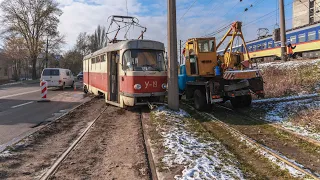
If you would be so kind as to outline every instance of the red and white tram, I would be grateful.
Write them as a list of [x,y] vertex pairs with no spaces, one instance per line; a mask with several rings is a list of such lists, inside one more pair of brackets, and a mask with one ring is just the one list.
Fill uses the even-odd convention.
[[166,93],[167,79],[167,73],[165,68],[164,53],[164,44],[160,42],[148,40],[127,40],[108,45],[108,46],[84,57],[83,66],[84,92],[99,95],[104,95],[107,103],[118,106],[123,107],[127,106],[144,105],[148,103],[156,103],[163,102]]

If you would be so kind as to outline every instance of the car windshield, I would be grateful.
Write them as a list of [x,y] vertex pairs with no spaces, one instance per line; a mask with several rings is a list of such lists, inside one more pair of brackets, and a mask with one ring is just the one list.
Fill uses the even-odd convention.
[[59,70],[57,69],[44,69],[43,74],[41,75],[46,76],[59,76]]
[[123,70],[138,71],[163,71],[165,70],[164,57],[163,51],[157,50],[144,50],[141,49],[137,50],[128,50],[124,53],[123,60]]

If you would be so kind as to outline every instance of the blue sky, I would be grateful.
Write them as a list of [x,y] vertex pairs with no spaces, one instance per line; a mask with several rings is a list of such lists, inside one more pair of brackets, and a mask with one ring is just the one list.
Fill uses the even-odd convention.
[[[268,28],[270,34],[275,26],[277,13],[271,11],[276,11],[278,0],[242,0],[242,2],[239,0],[177,0],[178,39],[185,40],[189,38],[203,36],[229,24],[233,21],[242,21],[244,26],[243,30],[246,40],[251,40],[257,38],[257,28]],[[59,28],[62,34],[65,34],[67,42],[66,49],[71,48],[75,42],[77,35],[81,32],[85,32],[92,33],[98,24],[108,26],[107,18],[112,15],[126,15],[128,10],[128,15],[137,17],[140,21],[140,24],[147,27],[148,29],[145,35],[146,38],[161,41],[166,44],[167,40],[166,32],[167,30],[167,0],[76,0],[58,0],[64,13],[60,18],[61,22]],[[287,28],[291,28],[292,24],[292,4],[293,0],[285,0],[285,7],[287,23]],[[140,34],[140,29],[135,28],[130,34],[131,38],[135,38]],[[222,31],[221,33],[214,35],[219,38],[226,32]],[[247,12],[244,12],[245,8],[249,8]],[[268,13],[270,14],[262,18],[261,17]]]

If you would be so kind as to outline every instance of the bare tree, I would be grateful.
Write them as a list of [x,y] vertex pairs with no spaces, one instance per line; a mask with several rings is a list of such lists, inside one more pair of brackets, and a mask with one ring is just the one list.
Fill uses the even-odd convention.
[[76,41],[75,50],[76,50],[82,54],[82,56],[88,55],[90,52],[89,43],[90,45],[90,37],[88,36],[86,32],[83,32],[79,34],[77,39]]
[[90,42],[89,47],[91,51],[92,52],[96,51],[102,48],[107,46],[107,37],[105,27],[98,25],[97,29],[96,29],[94,34],[90,36]]
[[16,81],[17,80],[20,78],[22,68],[25,72],[27,70],[28,66],[28,50],[27,50],[25,45],[25,41],[23,38],[14,36],[13,36],[6,38],[4,45],[4,53],[9,64],[13,66],[13,77]]
[[37,78],[36,67],[37,59],[41,46],[41,42],[43,42],[46,36],[56,36],[58,33],[57,28],[59,21],[59,16],[63,13],[59,8],[58,3],[54,0],[6,0],[1,3],[0,7],[3,13],[1,21],[5,29],[3,33],[15,33],[21,35],[25,39],[27,48],[29,52],[31,58],[32,64],[32,78],[35,79]]
[[83,61],[83,55],[78,51],[74,49],[75,50],[70,50],[64,54],[63,58],[60,61],[60,67],[69,69],[74,73],[80,73],[78,72],[82,71]]

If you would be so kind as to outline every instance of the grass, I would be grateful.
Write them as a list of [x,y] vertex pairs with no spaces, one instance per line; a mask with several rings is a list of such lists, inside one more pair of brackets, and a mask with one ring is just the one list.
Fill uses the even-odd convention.
[[263,78],[265,83],[264,86],[266,97],[278,97],[285,96],[296,95],[302,92],[311,93],[315,92],[317,86],[319,86],[320,69],[320,65],[316,65],[314,66],[301,66],[298,68],[279,69],[274,67],[265,68],[263,71]]
[[320,109],[308,109],[308,110],[297,112],[293,117],[289,118],[289,121],[293,124],[297,126],[307,127],[307,128],[313,132],[315,132],[319,133],[320,131]]

